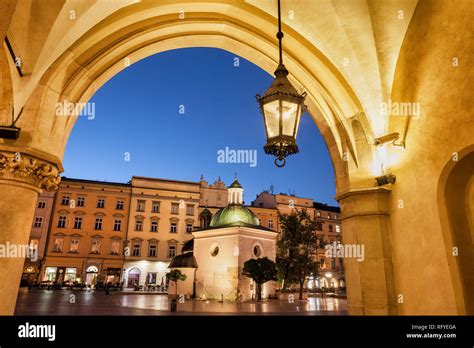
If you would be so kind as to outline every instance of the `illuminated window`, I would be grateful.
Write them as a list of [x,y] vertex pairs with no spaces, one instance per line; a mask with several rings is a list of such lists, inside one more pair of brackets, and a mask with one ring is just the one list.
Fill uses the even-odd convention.
[[66,268],[64,278],[65,281],[75,281],[76,279],[76,268]]
[[70,245],[69,252],[74,253],[78,253],[79,249],[79,239],[74,239],[70,241]]
[[46,267],[44,279],[44,281],[54,281],[56,280],[57,268],[58,267]]
[[101,241],[97,239],[93,239],[91,245],[91,253],[95,254],[99,254],[100,252]]
[[63,238],[56,238],[54,241],[53,251],[56,252],[62,252],[63,248],[64,240]]
[[338,233],[342,232],[341,231],[340,225],[336,225],[336,232]]
[[120,242],[115,240],[114,239],[111,243],[111,255],[119,255],[120,251]]

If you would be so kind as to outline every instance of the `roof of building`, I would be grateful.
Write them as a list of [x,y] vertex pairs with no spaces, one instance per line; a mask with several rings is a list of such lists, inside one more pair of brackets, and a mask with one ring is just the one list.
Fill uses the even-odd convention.
[[241,184],[239,183],[237,178],[235,178],[233,182],[230,186],[227,187],[229,188],[242,188]]
[[192,251],[194,247],[194,239],[189,239],[191,240],[188,240],[183,243],[182,252],[183,253],[188,251]]
[[210,227],[214,227],[231,226],[242,224],[242,223],[254,226],[259,226],[260,224],[258,219],[254,213],[248,208],[242,205],[238,204],[230,204],[216,212],[212,218],[210,223]]
[[250,224],[246,223],[233,223],[229,224],[220,226],[210,226],[193,231],[194,232],[206,231],[224,228],[231,227],[244,227],[256,229],[265,231],[276,232],[275,230],[259,225]]
[[129,183],[125,183],[113,182],[105,181],[91,180],[85,179],[69,178],[65,176],[62,176],[61,179],[62,182],[68,182],[85,183],[90,184],[107,185],[122,186],[126,186],[130,187],[132,185]]
[[324,203],[317,202],[313,202],[313,208],[320,210],[328,211],[338,213],[340,213],[340,207],[332,206],[330,206]]
[[170,264],[168,268],[172,269],[173,268],[198,268],[197,262],[192,252],[188,252],[183,254],[175,256],[170,263]]

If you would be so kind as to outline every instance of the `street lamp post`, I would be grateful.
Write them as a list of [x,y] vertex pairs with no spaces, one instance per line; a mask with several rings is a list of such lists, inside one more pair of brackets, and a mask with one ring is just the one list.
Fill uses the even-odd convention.
[[276,156],[275,163],[277,167],[283,167],[286,163],[286,156],[300,152],[299,151],[296,140],[301,114],[305,111],[304,101],[306,93],[299,94],[295,88],[288,79],[288,72],[283,63],[282,52],[282,39],[284,35],[281,29],[281,19],[280,0],[278,0],[278,30],[277,37],[279,41],[279,64],[275,72],[275,79],[262,97],[258,93],[256,97],[259,104],[261,113],[263,114],[267,140],[264,150],[266,154],[270,154]]

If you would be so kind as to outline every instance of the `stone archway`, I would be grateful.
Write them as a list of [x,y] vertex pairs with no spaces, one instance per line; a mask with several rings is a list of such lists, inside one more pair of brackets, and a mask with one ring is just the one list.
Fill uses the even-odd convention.
[[[118,11],[105,20],[99,23],[76,41],[48,67],[26,99],[25,110],[17,125],[22,128],[20,139],[11,143],[6,142],[1,148],[9,157],[19,152],[29,171],[34,175],[26,185],[16,186],[11,196],[22,197],[28,193],[30,197],[27,206],[34,207],[35,194],[34,187],[54,189],[58,182],[58,174],[61,170],[61,159],[76,117],[55,115],[56,104],[65,102],[84,103],[109,79],[132,63],[151,55],[168,50],[189,47],[207,47],[220,48],[239,55],[272,74],[277,64],[277,42],[275,36],[275,18],[246,4],[199,4],[199,11],[187,13],[185,23],[178,17],[180,5],[176,4],[158,5],[144,2]],[[356,94],[337,69],[321,52],[288,26],[285,30],[285,63],[291,73],[290,78],[295,85],[302,88],[308,93],[307,100],[308,111],[320,130],[328,148],[335,172],[337,199],[346,200],[344,194],[357,187],[365,187],[372,179],[371,173],[364,175],[362,167],[357,159],[358,152],[369,158],[366,149],[372,150],[370,146],[358,149],[366,133],[373,134],[368,127],[363,132],[357,127],[359,134],[356,142],[349,119],[355,118],[366,125],[365,114]],[[389,313],[387,304],[376,304],[373,310],[370,300],[365,300],[366,313]],[[29,229],[22,225],[11,231],[18,240],[26,240]],[[22,221],[31,221],[33,210],[22,213]],[[19,206],[10,205],[4,210],[7,215],[11,209],[18,213]],[[342,229],[351,231],[350,223],[343,218]],[[354,209],[351,204],[344,206],[343,211],[348,212]],[[347,272],[360,272],[359,268],[348,267]],[[8,163],[11,168],[17,164],[11,158]],[[349,180],[357,172],[358,180]],[[354,283],[349,276],[348,289]],[[380,296],[386,297],[385,285]],[[18,217],[8,221],[14,225]],[[12,288],[11,299],[17,295]],[[259,23],[258,27],[248,23]],[[364,162],[364,168],[371,166]],[[353,313],[362,313],[354,309]]]
[[453,157],[446,165],[442,172],[438,187],[438,203],[440,214],[440,220],[446,247],[446,255],[449,261],[451,281],[455,296],[456,305],[460,314],[469,315],[474,315],[474,294],[472,290],[474,283],[474,272],[473,268],[474,262],[474,145],[457,152],[453,153]]

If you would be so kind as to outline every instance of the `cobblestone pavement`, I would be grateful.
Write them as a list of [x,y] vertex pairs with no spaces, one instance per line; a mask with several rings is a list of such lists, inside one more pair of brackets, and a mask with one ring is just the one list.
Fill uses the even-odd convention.
[[236,315],[347,315],[346,300],[342,299],[311,297],[303,302],[296,299],[293,304],[286,301],[274,300],[259,302],[243,302],[245,303],[195,300],[187,300],[183,303],[178,303],[178,312],[170,313],[170,300],[166,294],[126,293],[117,292],[107,296],[101,291],[38,290],[29,291],[21,288],[18,297],[15,315]]

